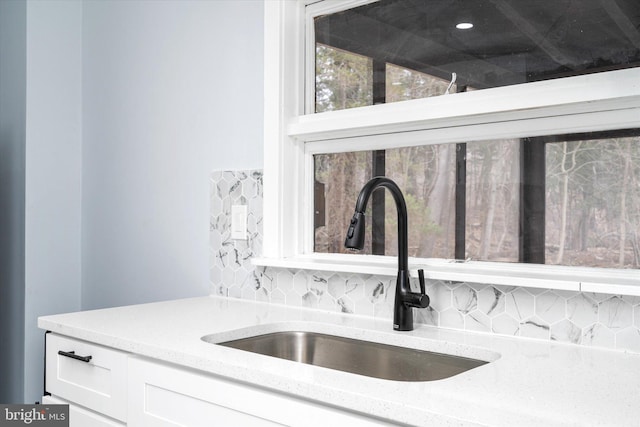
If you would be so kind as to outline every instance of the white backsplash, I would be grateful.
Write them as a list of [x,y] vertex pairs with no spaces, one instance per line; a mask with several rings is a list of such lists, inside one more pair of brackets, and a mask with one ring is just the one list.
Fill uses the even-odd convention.
[[[210,279],[211,294],[390,319],[390,329],[393,308],[395,277],[256,267],[251,264],[251,257],[262,254],[262,170],[215,172],[211,174]],[[447,328],[558,341],[622,350],[640,353],[640,297],[525,288],[521,287],[431,280],[427,282],[427,293],[431,299],[431,307],[415,311],[415,322]],[[248,240],[231,240],[230,235],[231,205],[248,205]]]

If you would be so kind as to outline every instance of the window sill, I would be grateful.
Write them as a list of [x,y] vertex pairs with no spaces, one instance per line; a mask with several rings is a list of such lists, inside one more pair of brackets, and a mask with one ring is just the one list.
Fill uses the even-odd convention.
[[[474,261],[458,262],[450,260],[430,259],[416,259],[410,258],[409,263],[412,276],[417,278],[417,269],[423,268],[426,279],[454,281],[570,291],[589,292],[621,295],[640,296],[640,275],[636,269],[625,270],[615,269],[518,264]],[[397,276],[397,261],[395,257],[364,255],[332,254],[313,254],[287,258],[253,258],[252,263],[257,266],[374,275]]]

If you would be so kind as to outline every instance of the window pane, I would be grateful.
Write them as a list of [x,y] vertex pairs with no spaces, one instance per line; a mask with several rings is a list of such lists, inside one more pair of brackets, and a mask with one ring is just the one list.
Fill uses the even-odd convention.
[[[393,149],[386,152],[386,175],[400,187],[404,195],[407,207],[409,232],[408,247],[409,256],[415,257],[454,258],[455,233],[455,144],[444,144]],[[392,196],[385,189],[385,254],[390,255],[397,255],[397,214]]]
[[[323,224],[316,224],[314,251],[322,253],[345,253],[349,252],[344,247],[345,232],[354,211],[356,199],[361,188],[371,176],[371,152],[352,152],[348,153],[327,154],[314,156],[315,170],[315,181],[325,185],[319,187],[323,193],[315,196],[317,201],[319,196],[324,202],[325,211]],[[371,238],[365,240],[364,253],[371,253]],[[366,222],[370,237],[371,221],[370,216]]]
[[[458,89],[450,92],[463,92],[466,87],[481,89],[639,66],[640,62],[638,31],[640,27],[640,2],[636,0],[552,0],[518,1],[472,0],[454,2],[450,0],[382,0],[359,7],[315,18],[317,112],[371,104],[370,85],[387,84],[387,102],[444,94],[444,89],[426,90],[423,84],[415,85],[424,75],[447,84],[456,72]],[[398,69],[389,70],[385,83],[384,73],[374,73],[374,67],[356,65],[349,59],[357,56],[378,64],[391,64]],[[414,86],[408,91],[393,91],[393,84]],[[460,23],[472,24],[472,28],[458,29]]]
[[320,112],[353,108],[372,104],[372,62],[370,58],[320,44],[316,48],[316,112]]
[[[566,135],[422,146],[385,150],[385,175],[395,181],[405,196],[409,218],[409,255],[415,257],[454,259],[456,238],[464,243],[464,257],[482,261],[533,262],[561,265],[626,268],[640,268],[640,129],[573,135]],[[315,155],[315,180],[325,186],[317,186],[316,209],[323,207],[324,224],[317,224],[315,235],[315,252],[347,253],[343,246],[345,235],[360,189],[372,175],[372,151]],[[384,232],[376,239],[384,242],[384,255],[397,255],[397,216],[394,201],[387,190],[377,190],[386,195],[383,208]],[[367,231],[363,253],[371,254],[374,235],[371,216],[373,199],[367,207]],[[534,162],[520,152],[523,148],[532,145],[540,146],[540,160]],[[466,159],[456,164],[456,149],[466,146]],[[464,193],[456,195],[456,177],[462,178]],[[521,251],[534,254],[532,260],[522,259]],[[527,240],[525,230],[541,237]],[[462,199],[461,208],[456,211],[456,198]]]
[[[445,94],[450,82],[430,75],[391,64],[386,64],[386,103],[422,98]],[[457,89],[456,84],[453,84],[448,93],[455,93]]]
[[[453,196],[455,173],[455,145],[439,145],[387,150],[385,154],[387,171],[385,175],[396,182],[403,192],[407,206],[410,233],[409,240],[409,256],[452,258],[454,247],[454,201]],[[315,230],[315,252],[347,253],[343,246],[346,231],[354,210],[357,198],[361,188],[371,177],[372,151],[351,153],[315,155],[315,180],[324,183],[325,210],[326,222]],[[379,189],[384,195],[384,255],[397,255],[397,214],[393,199],[387,190]],[[370,199],[366,211],[367,238],[362,253],[371,254],[372,230],[372,199]]]
[[501,140],[467,144],[466,178],[466,257],[477,260],[518,262],[519,257],[518,251],[520,170],[519,165],[519,140]]
[[546,244],[547,248],[546,263],[551,264],[629,268],[640,267],[640,138],[636,136],[606,139],[591,139],[546,143],[547,181],[546,212]]

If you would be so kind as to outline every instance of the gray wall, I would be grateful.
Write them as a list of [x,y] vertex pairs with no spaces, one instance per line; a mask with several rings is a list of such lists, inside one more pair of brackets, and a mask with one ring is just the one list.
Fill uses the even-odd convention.
[[42,391],[42,333],[34,326],[39,315],[208,294],[209,172],[217,169],[262,169],[262,123],[263,1],[92,1],[58,0],[0,1],[0,235],[0,277],[3,293],[0,303],[3,349],[8,342],[12,350],[0,352],[0,402],[34,402]]
[[84,7],[83,36],[83,106],[82,307],[88,309],[208,294],[209,173],[214,169],[262,168],[262,116],[263,6],[261,1],[169,1],[85,2]]
[[25,398],[28,403],[39,400],[43,390],[42,383],[43,332],[37,328],[37,316],[79,310],[81,289],[81,239],[81,70],[81,28],[82,4],[74,0],[59,1],[27,1],[27,71],[26,111],[25,256]]
[[24,249],[25,151],[26,61],[26,5],[22,2],[0,1],[0,287],[1,291],[0,304],[0,339],[3,351],[0,351],[0,402],[13,403],[22,402],[23,394],[24,344]]

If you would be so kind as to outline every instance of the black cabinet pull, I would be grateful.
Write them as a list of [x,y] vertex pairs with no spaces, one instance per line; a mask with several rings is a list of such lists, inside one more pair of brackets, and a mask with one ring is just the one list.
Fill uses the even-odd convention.
[[62,351],[58,351],[58,354],[66,357],[73,358],[73,359],[85,362],[89,362],[92,358],[92,356],[80,356],[75,354],[75,351],[67,352]]

